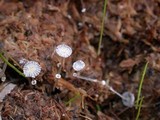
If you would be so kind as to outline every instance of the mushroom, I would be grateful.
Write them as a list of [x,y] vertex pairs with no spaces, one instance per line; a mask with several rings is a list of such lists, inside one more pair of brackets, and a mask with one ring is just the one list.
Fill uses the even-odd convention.
[[[25,77],[29,77],[33,78],[37,77],[40,73],[41,71],[41,67],[38,62],[32,61],[28,61],[24,64],[23,68],[23,72],[25,76]],[[37,82],[34,78],[31,82],[32,85],[36,85],[37,83]]]
[[[75,61],[72,66],[75,71],[77,71],[73,73],[73,77],[76,77],[76,78],[82,79],[87,81],[91,81],[91,82],[100,82],[97,79],[89,78],[89,77],[82,76],[80,75],[80,71],[83,70],[85,68],[85,64],[84,61],[80,60]],[[76,72],[77,72],[77,73]]]
[[85,65],[84,61],[80,60],[78,60],[74,62],[72,66],[74,70],[78,72],[79,71],[83,70],[85,66]]
[[57,54],[59,56],[63,58],[67,58],[72,54],[72,50],[70,46],[69,48],[69,46],[65,44],[61,44],[57,46],[55,50],[55,51]]
[[31,82],[32,85],[36,85],[37,84],[37,80],[33,79]]
[[65,59],[65,58],[69,58],[67,57],[71,56],[72,52],[72,48],[69,46],[63,43],[63,44],[58,45],[55,50],[56,54],[61,57],[63,58],[62,61],[62,63],[58,63],[57,65],[59,68],[58,72],[55,76],[55,78],[59,78],[57,79],[61,78],[61,73],[60,75],[61,71],[63,65],[64,67]]
[[29,77],[34,78],[39,75],[41,71],[41,67],[38,62],[33,61],[30,61],[26,62],[26,63],[23,67],[23,72],[25,76],[25,77]]
[[[99,81],[96,79],[85,77],[80,75],[76,73],[73,73],[73,76],[80,79],[92,82],[98,83],[104,86],[105,86],[111,91],[120,97],[121,97],[123,105],[127,106],[128,107],[132,107],[134,106],[135,98],[134,94],[130,92],[125,92],[121,95],[120,93],[113,89],[113,87],[109,86],[109,85],[105,80]],[[73,67],[74,70],[79,72],[81,70],[85,67],[85,65],[83,61],[78,61],[74,62],[72,67]]]
[[123,106],[124,105],[128,107],[133,107],[134,106],[135,98],[134,94],[130,92],[125,92],[121,95],[126,99],[122,99]]

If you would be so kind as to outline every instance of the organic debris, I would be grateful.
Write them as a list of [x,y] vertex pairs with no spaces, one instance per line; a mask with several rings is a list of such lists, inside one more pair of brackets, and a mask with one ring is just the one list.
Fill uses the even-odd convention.
[[11,91],[17,86],[15,84],[9,83],[8,84],[4,84],[1,89],[0,96],[0,102],[2,102],[6,95],[9,95],[7,94],[11,93]]
[[20,93],[20,91],[16,89],[8,96],[4,103],[4,108],[2,112],[1,112],[3,120],[16,119],[22,119],[20,120],[29,119],[36,119],[36,120],[44,118],[42,119],[45,120],[56,120],[61,119],[68,120],[72,119],[70,115],[72,115],[71,114],[67,112],[64,108],[63,104],[60,101],[59,103],[52,98],[53,97],[48,97],[48,96],[42,93],[35,90],[22,90]]
[[[0,69],[1,87],[8,81],[17,85],[16,89],[6,96],[2,103],[1,109],[2,119],[7,120],[11,119],[20,120],[18,119],[53,120],[62,119],[66,120],[75,119],[79,120],[88,119],[88,120],[117,119],[130,120],[135,119],[137,111],[132,103],[129,107],[124,106],[121,98],[110,92],[108,88],[101,84],[96,84],[104,80],[110,81],[109,83],[117,92],[121,94],[127,91],[137,96],[139,83],[144,64],[148,61],[148,65],[142,88],[141,95],[144,96],[139,119],[158,119],[160,115],[160,84],[159,80],[160,76],[160,50],[159,46],[160,42],[160,14],[159,0],[108,0],[107,5],[106,15],[103,16],[104,1],[98,0],[37,0],[33,1],[29,0],[2,0],[0,4],[0,54],[4,56],[2,61],[0,58]],[[34,80],[30,75],[27,79],[23,73],[23,65],[25,65],[22,60],[32,61],[36,61],[42,69],[36,75]],[[101,28],[101,21],[104,16],[104,24],[103,41],[101,47],[101,56],[97,55],[98,46]],[[90,78],[95,78],[97,82],[84,81],[79,77],[74,77],[75,73],[79,76]],[[79,64],[75,66],[74,62],[79,60],[84,61]],[[1,80],[4,75],[7,80]],[[65,50],[60,48],[66,46]],[[19,74],[15,72],[17,70]],[[127,96],[131,98],[133,96]]]

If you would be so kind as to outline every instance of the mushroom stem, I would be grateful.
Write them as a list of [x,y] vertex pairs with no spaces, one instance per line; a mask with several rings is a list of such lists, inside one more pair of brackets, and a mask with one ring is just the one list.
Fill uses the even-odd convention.
[[76,74],[78,73],[73,73],[73,76],[80,79],[92,82],[98,82],[98,80],[96,79],[90,78],[83,76]]
[[120,94],[120,93],[113,89],[114,88],[108,85],[107,86],[109,89],[111,91],[120,97],[122,97],[120,98],[126,100],[126,98]]
[[115,90],[114,91],[113,87],[109,86],[109,85],[105,80],[99,81],[96,79],[90,78],[83,76],[82,76],[77,73],[73,73],[73,76],[80,79],[92,82],[98,83],[102,85],[107,87],[109,90],[117,95],[121,98],[124,105],[128,107],[133,107],[134,105],[135,97],[134,99],[134,94],[129,92],[124,92],[126,93],[121,94]]
[[[80,79],[88,81],[98,83],[96,82],[103,84],[101,82],[96,79],[92,78],[90,78],[83,76],[76,74],[78,73],[73,73],[73,76]],[[119,93],[115,90],[114,91],[113,87],[112,87],[107,84],[105,84],[108,89],[123,99],[126,100],[126,98]]]
[[62,70],[62,63],[58,63],[57,65],[58,69],[57,74],[60,74]]

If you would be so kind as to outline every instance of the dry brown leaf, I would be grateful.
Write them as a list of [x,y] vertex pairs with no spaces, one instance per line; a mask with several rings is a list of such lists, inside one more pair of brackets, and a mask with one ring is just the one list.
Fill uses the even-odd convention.
[[121,63],[119,65],[120,67],[125,68],[131,68],[138,63],[134,60],[130,58],[129,59],[121,61]]

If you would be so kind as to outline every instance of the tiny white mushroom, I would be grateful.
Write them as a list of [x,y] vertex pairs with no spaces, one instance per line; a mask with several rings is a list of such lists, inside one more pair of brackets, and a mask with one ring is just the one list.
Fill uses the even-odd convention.
[[86,8],[82,8],[81,12],[83,13],[86,12]]
[[125,92],[121,95],[126,99],[122,99],[122,103],[126,106],[129,107],[133,107],[134,106],[135,98],[134,94],[130,92]]
[[1,77],[1,81],[4,82],[6,81],[6,76],[2,76],[4,77]]
[[36,85],[37,84],[37,80],[32,80],[31,83],[32,85]]
[[78,26],[81,27],[83,26],[83,23],[82,22],[78,22]]
[[102,80],[101,83],[102,85],[106,85],[107,84],[105,80]]
[[28,61],[27,59],[23,58],[19,60],[19,64],[22,65],[26,64]]
[[124,105],[128,107],[133,107],[134,106],[135,98],[134,94],[130,92],[125,92],[122,94],[121,94],[115,90],[114,91],[113,87],[109,86],[106,82],[107,81],[102,80],[101,83],[103,85],[104,85],[111,91],[122,99],[123,106]]
[[69,57],[72,53],[72,51],[71,47],[67,46],[69,45],[63,44],[61,44],[57,46],[55,50],[56,53],[61,57],[65,58]]
[[78,61],[74,62],[72,66],[75,71],[81,71],[83,68],[84,70],[85,64],[82,60],[76,60]]
[[57,66],[58,68],[61,67],[61,63],[57,63]]
[[28,61],[24,66],[23,68],[23,72],[25,76],[25,77],[29,77],[34,78],[39,75],[41,71],[41,67],[38,62],[33,61]]
[[58,79],[60,79],[61,78],[61,74],[57,74],[54,76]]
[[68,19],[71,19],[72,17],[69,13],[67,16]]
[[129,107],[133,107],[135,99],[134,94],[130,92],[125,92],[122,94],[121,94],[115,90],[114,91],[113,87],[109,85],[106,81],[102,80],[101,83],[101,84],[105,86],[111,91],[122,99],[122,103],[126,106]]

